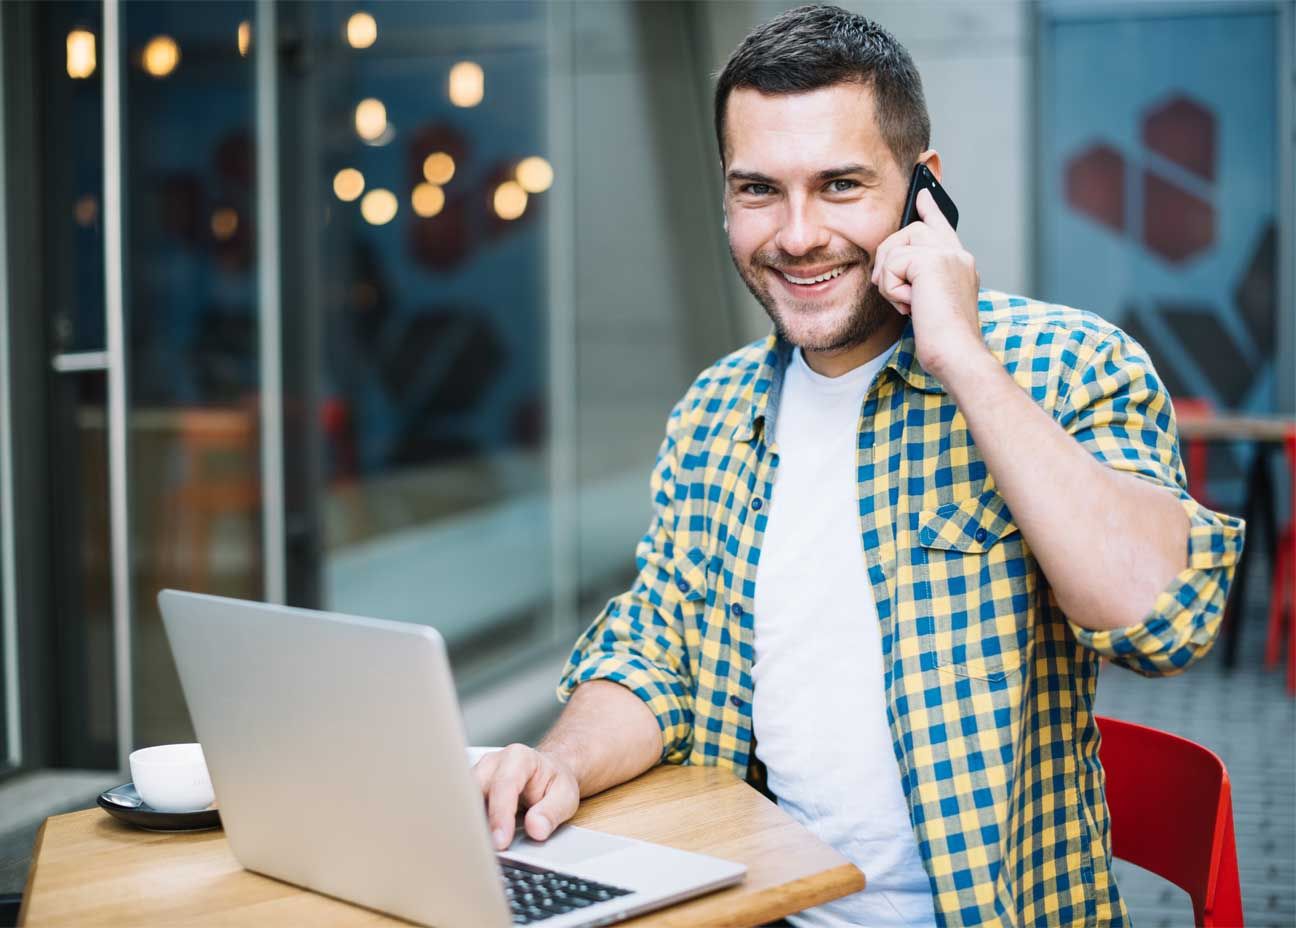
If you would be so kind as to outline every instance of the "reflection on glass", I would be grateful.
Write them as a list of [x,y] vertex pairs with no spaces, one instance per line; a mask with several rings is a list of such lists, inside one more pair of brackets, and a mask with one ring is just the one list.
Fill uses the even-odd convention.
[[160,78],[169,76],[179,64],[180,56],[179,46],[173,38],[164,35],[152,38],[145,47],[143,54],[143,65],[145,70],[154,77]]
[[449,73],[448,95],[451,101],[456,107],[467,108],[474,107],[480,104],[484,97],[484,71],[480,65],[472,61],[464,61],[454,64]]
[[365,179],[361,172],[353,168],[345,168],[338,171],[334,177],[333,186],[335,195],[344,202],[351,202],[358,198],[365,189]]
[[518,184],[528,193],[540,193],[549,189],[553,182],[554,176],[552,167],[546,159],[536,156],[523,159],[518,165],[515,174]]
[[527,193],[520,184],[515,181],[506,181],[498,186],[495,190],[493,198],[493,207],[496,214],[502,219],[511,221],[520,218],[525,211],[528,199]]
[[377,188],[366,193],[361,201],[361,212],[366,222],[376,226],[384,225],[394,218],[398,209],[398,201],[392,192],[383,188]]
[[[29,691],[44,714],[50,741],[36,751],[38,761],[73,767],[115,767],[117,759],[111,565],[109,538],[105,399],[106,379],[102,372],[58,373],[50,365],[47,381],[39,384],[46,399],[50,493],[47,504],[49,614],[39,617],[54,654],[22,653],[21,661],[34,667],[51,661],[39,674],[48,680],[53,693],[42,699],[40,686]],[[100,28],[102,3],[82,0],[55,4],[33,4],[4,24],[32,48],[32,99],[39,101],[38,111],[25,115],[21,106],[4,113],[9,144],[20,138],[26,151],[20,160],[36,162],[39,187],[30,200],[12,199],[11,228],[23,228],[38,236],[34,267],[12,268],[14,279],[31,276],[41,303],[30,307],[31,316],[48,323],[46,336],[51,354],[101,350],[104,345],[103,239],[100,206],[102,194],[102,82],[96,77],[96,35]]]
[[94,74],[96,67],[96,42],[94,34],[84,29],[74,29],[68,33],[66,43],[66,67],[69,77],[76,79],[85,79]]
[[74,211],[77,224],[83,228],[93,228],[98,220],[98,199],[89,193],[76,200]]
[[430,218],[439,214],[445,205],[445,194],[439,186],[429,183],[421,183],[415,187],[411,198],[414,212],[421,217]]
[[355,112],[355,129],[360,138],[369,142],[373,142],[379,139],[388,130],[387,114],[386,107],[379,99],[370,98],[362,101],[357,105]]
[[347,42],[354,48],[361,49],[368,48],[373,45],[377,37],[377,26],[373,16],[366,12],[357,12],[348,19],[346,29]]
[[[543,149],[547,138],[546,6],[538,3],[382,5],[383,40],[359,56],[341,39],[351,10],[312,4],[316,111],[299,114],[299,124],[318,126],[314,145],[286,153],[285,175],[334,177],[344,166],[362,173],[368,186],[358,210],[334,209],[328,225],[301,217],[301,238],[308,243],[321,297],[310,328],[319,333],[318,448],[312,456],[321,463],[319,603],[329,609],[433,624],[444,634],[458,669],[476,656],[517,656],[551,639],[553,598],[547,434],[546,266],[549,248],[544,222],[500,221],[491,200],[521,159]],[[398,127],[384,149],[367,145],[339,101],[381,100],[389,128]],[[484,72],[516,92],[485,97]]]
[[[241,24],[252,21],[252,3],[199,0],[184,4],[125,4],[125,46],[156,49],[145,70],[129,69],[126,88],[127,215],[130,300],[128,346],[132,572],[135,732],[137,744],[192,740],[192,732],[156,606],[156,591],[167,586],[253,599],[263,596],[259,448],[260,410],[257,332],[256,203],[253,61],[244,57]],[[182,47],[194,66],[177,67]]]
[[51,536],[55,541],[53,600],[59,650],[59,700],[70,710],[60,713],[58,759],[71,766],[108,768],[116,765],[115,679],[107,467],[106,379],[102,371],[60,375],[54,382],[53,427],[55,445],[51,459],[59,470],[56,499],[52,500]]
[[245,20],[239,23],[237,30],[237,35],[236,40],[240,57],[247,57],[250,49],[251,33],[251,23]]
[[453,157],[446,152],[438,151],[427,156],[423,163],[423,174],[428,183],[444,186],[453,178],[455,171],[455,163]]
[[214,237],[219,241],[229,241],[237,231],[239,224],[239,219],[237,211],[228,207],[217,208],[212,215],[211,224],[211,230]]

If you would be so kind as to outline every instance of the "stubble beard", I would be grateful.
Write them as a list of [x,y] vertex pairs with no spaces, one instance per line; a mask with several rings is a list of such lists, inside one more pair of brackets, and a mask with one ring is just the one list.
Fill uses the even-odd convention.
[[[833,352],[845,350],[865,342],[883,327],[896,312],[866,277],[850,299],[850,310],[841,323],[824,332],[803,334],[788,324],[784,310],[766,282],[765,269],[781,268],[795,272],[795,263],[780,260],[775,256],[758,253],[748,262],[741,261],[730,247],[731,257],[742,280],[773,322],[778,336],[804,351]],[[866,271],[865,254],[859,250],[854,254],[822,257],[806,264],[839,264],[851,262]],[[793,298],[785,298],[793,314],[799,311]]]

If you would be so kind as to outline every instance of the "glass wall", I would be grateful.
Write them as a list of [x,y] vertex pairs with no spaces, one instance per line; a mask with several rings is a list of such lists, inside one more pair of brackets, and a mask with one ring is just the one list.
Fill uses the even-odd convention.
[[192,733],[156,605],[157,590],[168,587],[253,599],[262,597],[259,363],[256,246],[255,106],[250,36],[253,3],[204,0],[186,3],[127,3],[123,15],[128,309],[127,348],[132,567],[134,724],[137,744],[191,740]]
[[286,236],[306,243],[300,259],[313,269],[301,289],[306,302],[285,301],[285,318],[304,311],[316,317],[299,329],[318,340],[292,346],[319,358],[298,381],[312,399],[319,479],[318,602],[332,610],[435,624],[457,656],[493,642],[514,653],[548,632],[552,594],[547,283],[551,260],[548,215],[571,178],[555,172],[549,145],[547,102],[551,61],[546,7],[539,4],[385,4],[366,11],[336,4],[287,9],[311,67],[308,81],[286,85],[285,129],[307,144],[284,147],[284,181],[302,192],[295,212],[285,213]]
[[[50,640],[34,650],[29,684],[51,742],[31,763],[111,768],[131,746],[193,738],[156,604],[164,586],[260,600],[282,584],[288,603],[431,624],[445,635],[461,687],[473,692],[538,663],[559,662],[581,626],[634,576],[634,546],[651,518],[648,478],[667,414],[699,368],[748,338],[734,313],[704,88],[714,63],[690,41],[712,13],[693,4],[471,3],[276,3],[273,80],[257,80],[257,5],[203,0],[189,3],[15,3],[5,6],[6,129],[15,149],[9,227],[34,230],[14,268],[24,317],[43,320],[21,349],[39,361],[20,387],[43,405],[23,437],[53,491],[28,502],[49,530],[26,585],[47,591]],[[109,350],[105,151],[122,157],[124,351]],[[124,536],[115,536],[112,467],[119,428],[128,458]],[[263,216],[278,224],[277,299],[268,303],[259,256],[268,247]],[[120,104],[108,107],[121,134],[104,133],[105,64],[121,54]],[[114,559],[129,563],[129,625],[115,625]],[[283,473],[262,473],[263,436],[282,423]],[[258,176],[268,125],[278,134],[274,176]],[[108,387],[112,370],[125,372],[126,394],[119,425]],[[104,9],[120,12],[121,49],[105,46]],[[263,350],[266,326],[281,331],[282,351]],[[281,520],[284,538],[267,551],[266,525]],[[130,718],[118,718],[119,684],[130,688]],[[551,679],[535,699],[551,710]],[[266,493],[281,478],[284,499]]]
[[[33,763],[112,767],[126,746],[192,737],[154,599],[164,586],[259,599],[282,587],[290,603],[431,624],[446,634],[459,681],[468,691],[561,656],[581,626],[633,578],[635,544],[651,518],[648,476],[668,411],[700,368],[769,328],[733,274],[720,220],[721,193],[709,109],[710,77],[748,28],[786,3],[474,2],[28,2],[3,4],[6,195],[18,413],[8,427],[29,476],[16,482],[29,566],[15,572],[36,642],[20,656],[44,748]],[[1264,410],[1282,383],[1274,222],[1253,180],[1235,173],[1237,141],[1282,134],[1251,117],[1270,107],[1281,54],[1256,55],[1257,68],[1203,88],[1196,73],[1132,71],[1119,125],[1055,94],[1112,35],[1165,53],[1165,35],[1209,54],[1225,28],[1263,36],[1275,30],[1266,10],[1105,26],[1050,14],[1038,20],[1047,54],[1041,111],[1068,117],[1041,129],[1042,170],[1057,174],[1041,213],[1040,279],[1030,286],[1029,97],[1032,16],[1022,4],[977,5],[955,23],[897,3],[883,16],[919,60],[954,192],[970,221],[965,235],[989,284],[1112,311],[1146,342],[1166,372],[1228,405]],[[124,352],[110,358],[105,243],[114,218],[124,226]],[[1075,268],[1110,264],[1149,271],[1156,291],[1066,294]],[[1167,196],[1167,182],[1190,195],[1172,198],[1193,222],[1158,231],[1135,225],[1144,194]],[[110,470],[122,435],[129,457],[124,551]],[[104,151],[121,154],[123,216],[108,216]],[[105,63],[119,53],[124,80],[108,110],[121,138],[105,138]],[[1168,285],[1167,268],[1215,281],[1191,300]],[[125,372],[127,392],[119,428],[109,400],[110,372]],[[119,609],[113,562],[128,564],[130,610]],[[274,48],[258,46],[256,22],[267,9],[277,25]],[[281,423],[283,464],[263,473],[262,457]],[[121,14],[122,47],[105,46],[104,10]],[[1057,261],[1064,241],[1102,260]],[[1120,209],[1110,214],[1112,177],[1126,182]],[[117,718],[119,693],[134,695],[130,718]],[[268,351],[261,333],[278,329],[283,347]],[[256,54],[267,51],[272,67],[259,79]],[[279,256],[269,269],[258,258],[273,244]],[[1239,382],[1210,373],[1225,364]]]
[[10,211],[10,230],[35,229],[33,293],[43,310],[47,380],[46,435],[50,482],[60,490],[49,497],[49,603],[56,654],[51,694],[60,722],[53,734],[54,753],[61,763],[85,767],[115,767],[117,744],[116,686],[108,480],[106,338],[105,319],[102,4],[88,1],[37,5],[12,10],[7,24],[31,29],[35,53],[26,62],[34,87],[31,109],[11,114],[10,130],[18,143],[27,142],[26,157],[13,165],[15,174],[32,178],[38,198]]

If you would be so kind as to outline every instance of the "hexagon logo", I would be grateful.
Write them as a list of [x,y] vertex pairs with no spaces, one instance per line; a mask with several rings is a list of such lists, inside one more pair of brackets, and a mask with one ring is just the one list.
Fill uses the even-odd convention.
[[1125,231],[1125,159],[1118,150],[1109,145],[1100,143],[1092,146],[1068,161],[1065,170],[1065,197],[1071,207],[1118,232]]
[[1213,113],[1195,101],[1183,96],[1176,96],[1165,102],[1148,110],[1142,121],[1142,140],[1147,148],[1209,182],[1214,182],[1216,167],[1216,127]]
[[1215,214],[1212,205],[1149,170],[1143,173],[1143,229],[1144,243],[1148,249],[1173,263],[1179,263],[1207,249],[1214,242]]

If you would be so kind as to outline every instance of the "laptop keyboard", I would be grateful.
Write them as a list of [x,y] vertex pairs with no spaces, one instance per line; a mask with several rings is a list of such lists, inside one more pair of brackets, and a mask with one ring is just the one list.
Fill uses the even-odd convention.
[[500,859],[506,895],[511,910],[513,924],[530,924],[630,894],[630,890],[601,883],[515,861]]

